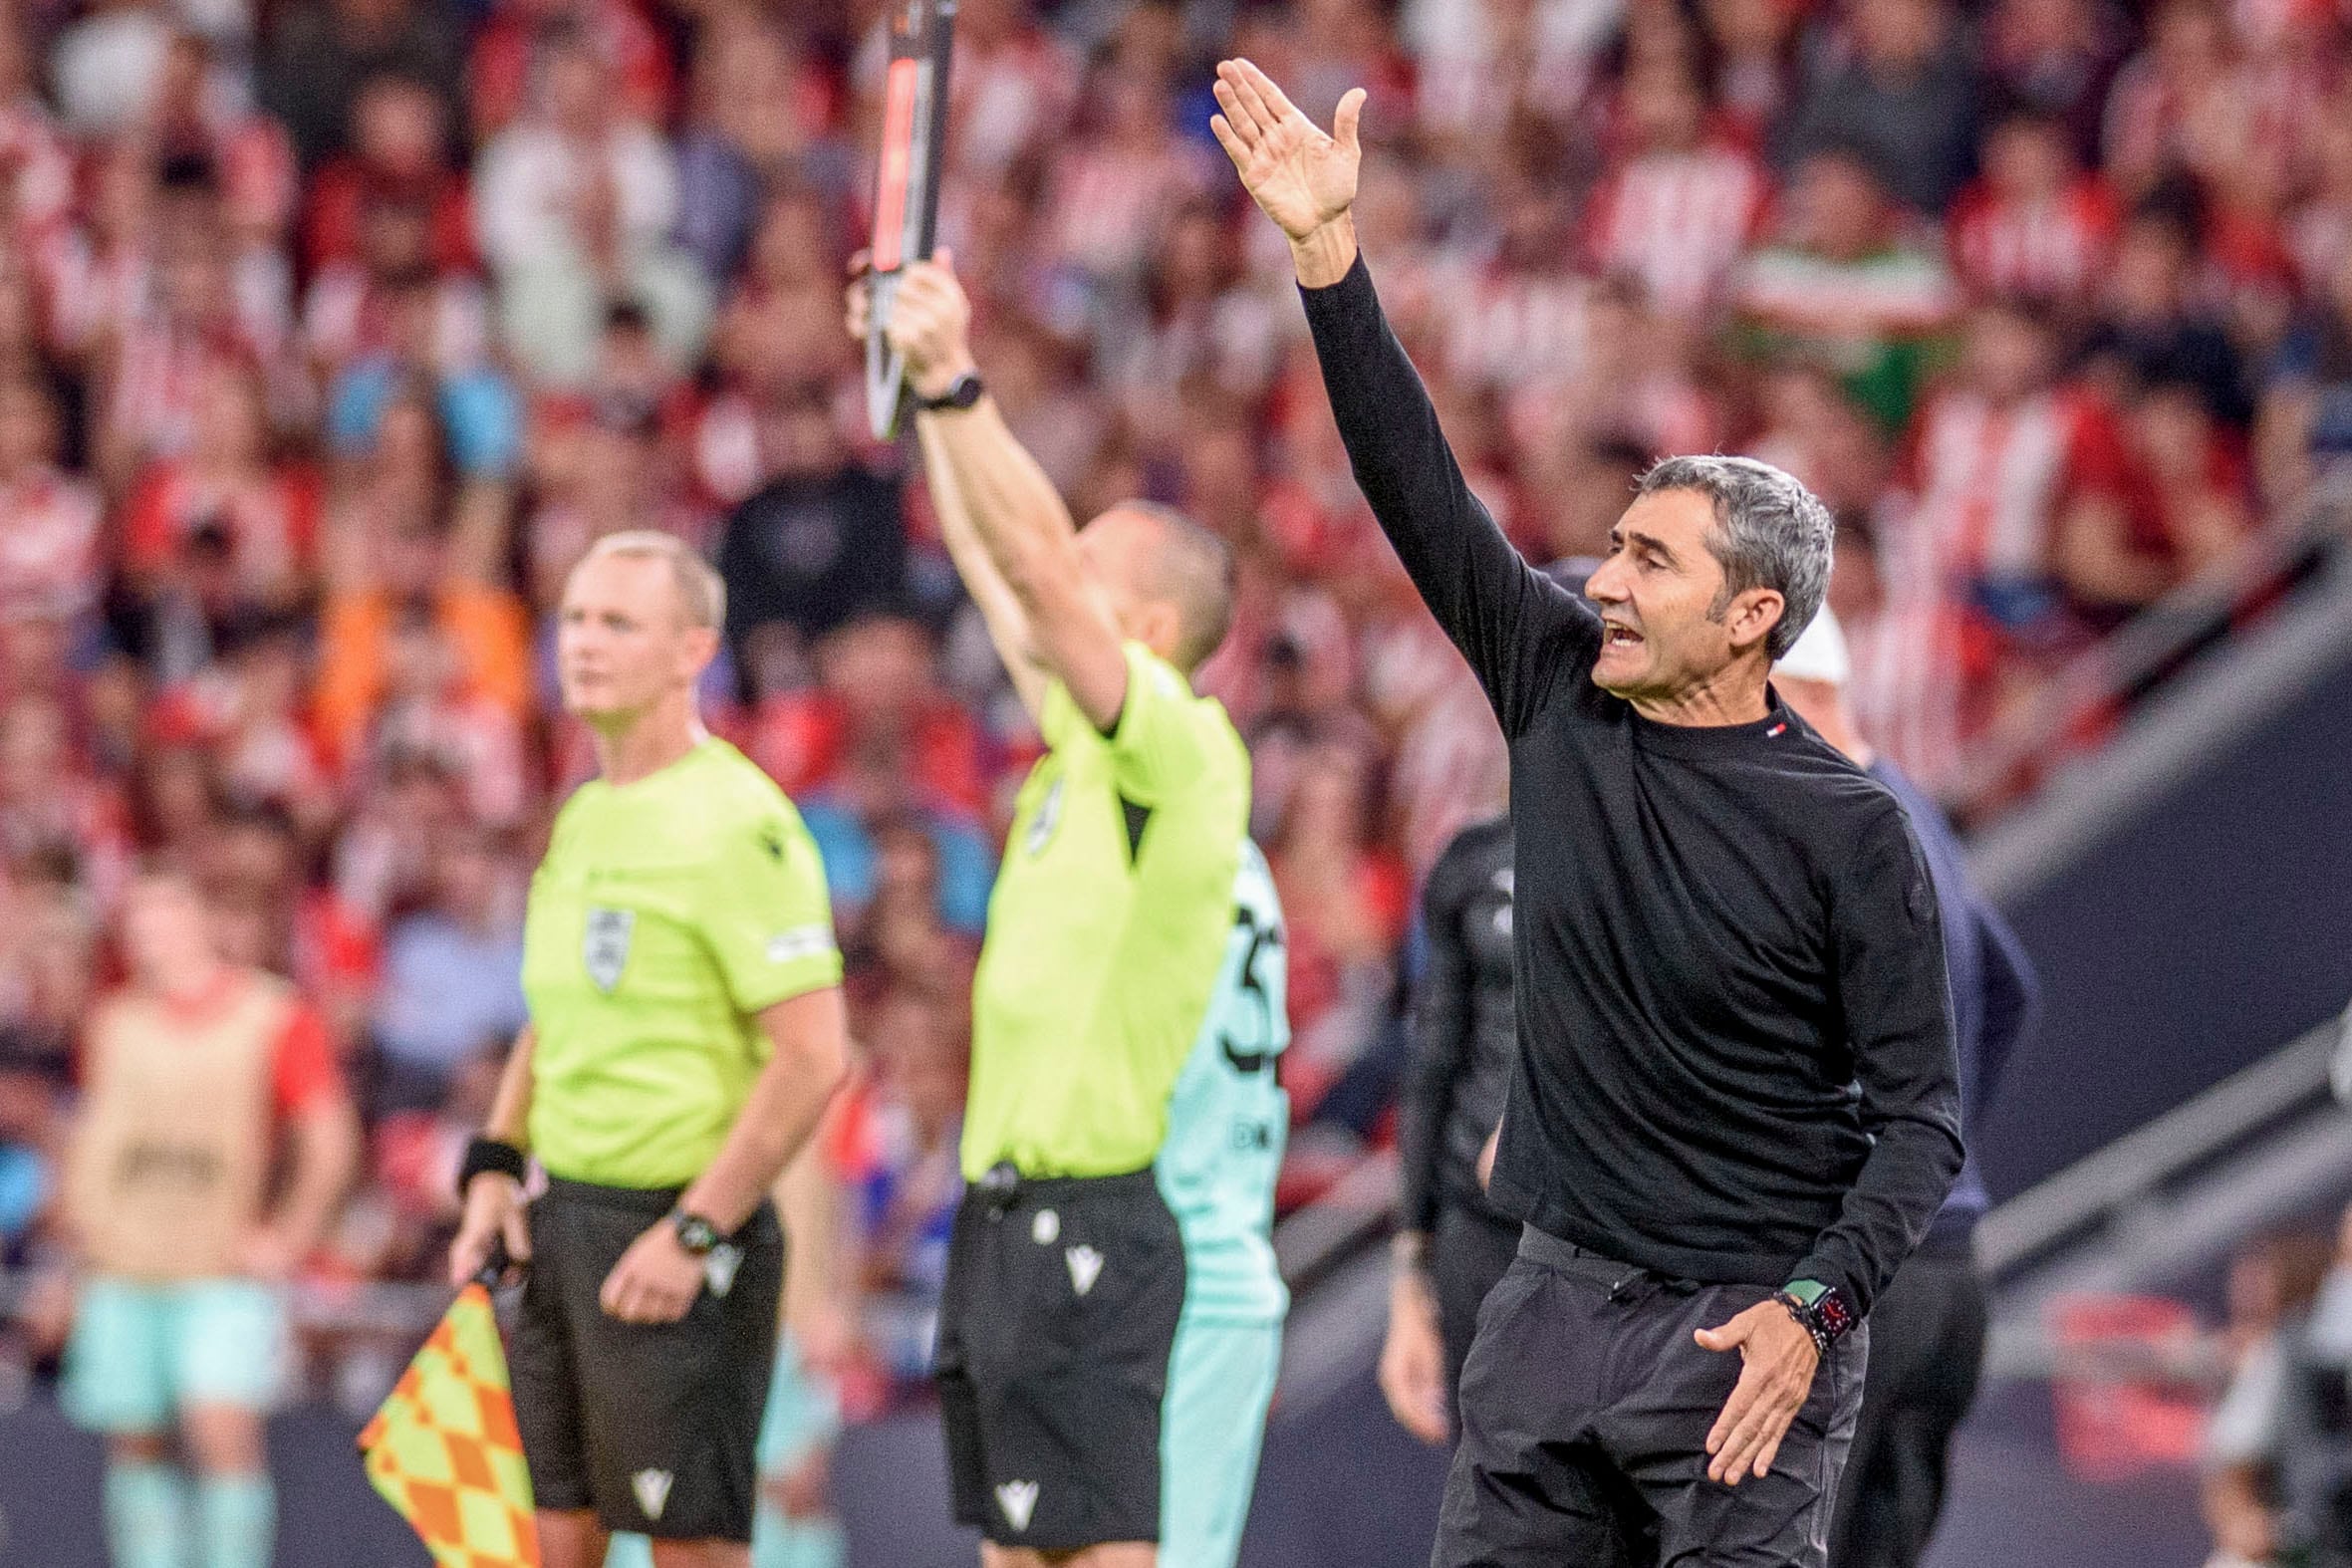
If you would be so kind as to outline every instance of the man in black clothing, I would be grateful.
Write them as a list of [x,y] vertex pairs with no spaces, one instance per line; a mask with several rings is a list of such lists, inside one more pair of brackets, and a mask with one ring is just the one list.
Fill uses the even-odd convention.
[[1220,64],[1212,129],[1258,203],[1287,233],[1335,416],[1365,497],[1428,604],[1481,681],[1510,745],[1520,1039],[1489,1191],[1525,1225],[1517,1258],[1485,1303],[1460,1390],[1463,1423],[1433,1565],[1653,1560],[1690,1568],[1822,1563],[1831,1502],[1860,1398],[1871,1303],[1924,1233],[1962,1163],[1951,1014],[1934,894],[1900,804],[1778,702],[1766,676],[1822,601],[1833,531],[1826,508],[1783,472],[1743,458],[1669,458],[1644,476],[1581,600],[1524,563],[1464,482],[1414,368],[1383,316],[1352,227],[1362,90],[1343,98],[1332,136],[1314,128],[1253,65]]
[[762,413],[761,440],[769,481],[733,509],[722,525],[714,560],[727,589],[726,639],[750,694],[802,678],[811,652],[826,633],[864,613],[901,610],[909,594],[908,552],[899,482],[858,464],[839,435],[827,386],[810,383],[784,388]]
[[1513,843],[1508,817],[1472,823],[1449,843],[1431,871],[1423,898],[1428,957],[1413,1007],[1413,1063],[1407,1078],[1400,1119],[1402,1215],[1388,1335],[1380,1366],[1381,1388],[1400,1424],[1428,1442],[1443,1442],[1456,1422],[1453,1406],[1479,1307],[1516,1252],[1520,1223],[1491,1203],[1478,1176],[1481,1156],[1501,1117],[1517,1042],[1513,996]]
[[[1986,1291],[1973,1259],[1972,1234],[1990,1199],[1971,1156],[1919,1247],[1905,1263],[1873,1309],[1870,1376],[1832,1526],[1830,1568],[1914,1568],[1924,1556],[1941,1510],[1950,1438],[1972,1405],[1980,1372],[1987,1320]],[[2031,1032],[2039,1007],[2039,981],[2018,937],[1970,884],[1961,847],[1938,808],[1890,759],[1876,753],[1857,729],[1843,692],[1851,666],[1838,621],[1826,606],[1774,669],[1773,687],[1815,730],[1887,788],[1906,808],[1935,889],[1951,986],[1964,1130],[1979,1127],[2015,1045]]]

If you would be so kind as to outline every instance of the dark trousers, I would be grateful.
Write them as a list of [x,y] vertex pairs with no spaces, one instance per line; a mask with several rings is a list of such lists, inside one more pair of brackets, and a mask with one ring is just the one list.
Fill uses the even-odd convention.
[[1704,1440],[1741,1372],[1740,1356],[1699,1348],[1693,1337],[1771,1297],[1771,1286],[1699,1284],[1647,1273],[1529,1229],[1508,1272],[1486,1299],[1461,1385],[1462,1435],[1447,1484],[1432,1568],[1823,1568],[1831,1504],[1861,1400],[1869,1331],[1860,1327],[1832,1348],[1766,1475],[1729,1486],[1707,1479]]
[[1942,1509],[1950,1439],[1974,1400],[1982,1362],[1987,1316],[1985,1290],[1971,1258],[1963,1254],[1914,1254],[1874,1304],[1869,1320],[1873,1344],[1868,1384],[1835,1514],[1830,1562],[1833,1568],[1913,1568],[1922,1560]]
[[1456,1432],[1460,1426],[1458,1404],[1461,1375],[1476,1329],[1478,1314],[1487,1295],[1507,1271],[1518,1249],[1520,1224],[1490,1209],[1449,1201],[1440,1207],[1430,1243],[1430,1269],[1437,1306],[1443,1353],[1446,1398]]

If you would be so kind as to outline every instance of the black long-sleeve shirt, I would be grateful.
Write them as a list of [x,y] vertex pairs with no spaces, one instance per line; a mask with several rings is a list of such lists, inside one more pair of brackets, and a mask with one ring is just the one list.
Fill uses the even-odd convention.
[[[1964,1138],[1973,1138],[1997,1092],[2014,1047],[2035,1029],[2041,1008],[2040,985],[2031,959],[2003,916],[1977,893],[1966,871],[1964,852],[1942,812],[1891,760],[1880,756],[1867,770],[1904,805],[1936,891],[1952,997]],[[1989,1207],[1989,1195],[1971,1151],[1922,1246],[1949,1256],[1966,1252],[1976,1224]]]
[[1515,853],[1516,996],[1521,1039],[1490,1193],[1504,1209],[1554,1235],[1654,1271],[1709,1282],[1771,1284],[1807,1278],[1840,1288],[1860,1313],[1923,1236],[1962,1162],[1951,1011],[1935,895],[1901,806],[1772,696],[1764,719],[1734,726],[1676,726],[1649,720],[1590,680],[1602,634],[1595,610],[1523,561],[1463,481],[1428,397],[1359,261],[1338,285],[1302,292],[1334,411],[1361,489],[1426,601],[1481,681],[1510,746]]
[[1517,1042],[1513,988],[1513,841],[1507,816],[1468,825],[1446,846],[1430,873],[1423,901],[1428,959],[1414,998],[1412,1038],[1414,1054],[1400,1109],[1401,1201],[1406,1228],[1433,1231],[1441,1205],[1451,1203],[1488,1213],[1491,1206],[1476,1177],[1476,1163],[1504,1108]]

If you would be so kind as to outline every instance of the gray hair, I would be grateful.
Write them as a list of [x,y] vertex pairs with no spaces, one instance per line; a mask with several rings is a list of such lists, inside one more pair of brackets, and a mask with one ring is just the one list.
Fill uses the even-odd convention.
[[1689,455],[1662,459],[1638,480],[1637,497],[1673,490],[1697,491],[1711,500],[1716,524],[1706,543],[1724,572],[1724,584],[1711,613],[1720,615],[1735,595],[1760,586],[1780,594],[1784,607],[1778,624],[1767,634],[1766,651],[1772,660],[1782,656],[1813,620],[1825,598],[1833,560],[1834,521],[1827,507],[1795,478],[1779,468],[1751,458],[1719,455]]
[[608,557],[664,561],[671,570],[684,623],[690,627],[718,630],[725,626],[726,594],[723,579],[691,545],[673,535],[654,530],[627,530],[598,538],[580,563]]

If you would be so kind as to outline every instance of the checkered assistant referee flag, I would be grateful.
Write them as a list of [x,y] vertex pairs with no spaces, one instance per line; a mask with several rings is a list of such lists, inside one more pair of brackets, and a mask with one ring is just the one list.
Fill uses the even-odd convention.
[[463,1289],[358,1439],[373,1485],[413,1528],[439,1568],[537,1568],[541,1561],[534,1520],[532,1493],[514,1414],[508,1372],[488,1291],[477,1282]]

